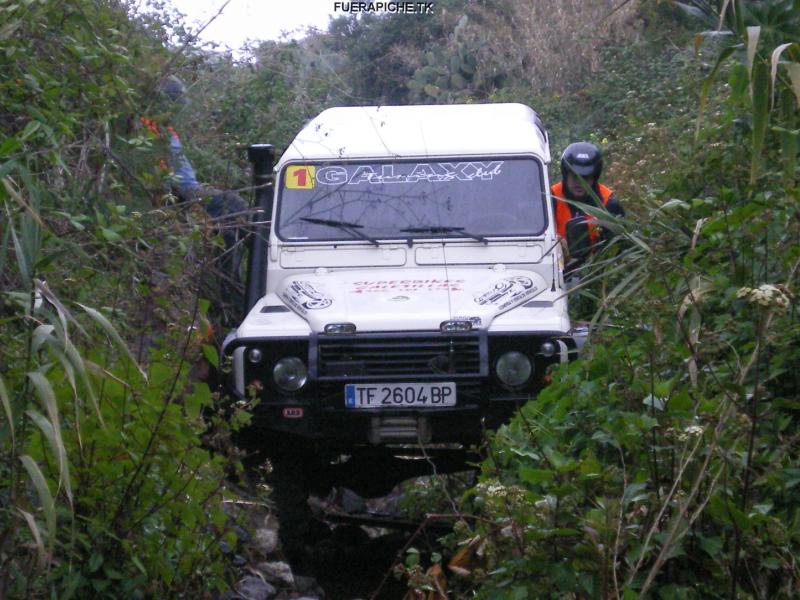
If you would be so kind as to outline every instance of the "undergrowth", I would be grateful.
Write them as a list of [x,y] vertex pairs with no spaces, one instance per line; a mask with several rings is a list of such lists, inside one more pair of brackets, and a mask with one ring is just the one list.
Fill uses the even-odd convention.
[[225,588],[230,577],[220,551],[222,540],[234,547],[233,524],[223,509],[227,475],[237,471],[237,454],[214,451],[211,441],[237,425],[216,415],[215,391],[189,374],[201,355],[216,361],[208,300],[216,286],[211,275],[219,259],[218,241],[200,205],[167,205],[165,175],[157,169],[161,148],[129,127],[143,111],[165,67],[178,58],[161,42],[165,24],[154,17],[133,19],[122,4],[88,0],[70,3],[0,2],[2,51],[0,55],[0,212],[0,430],[0,597],[114,598],[190,597]]
[[[461,510],[482,518],[459,537],[461,580],[451,577],[451,593],[490,598],[575,597],[584,598],[792,598],[800,592],[800,515],[796,501],[799,391],[795,366],[800,358],[800,328],[796,316],[796,283],[800,265],[796,147],[786,135],[796,137],[799,98],[791,91],[791,74],[800,55],[800,27],[789,3],[772,3],[769,15],[733,2],[723,21],[730,37],[704,49],[695,66],[686,59],[694,51],[678,47],[657,63],[685,65],[644,78],[648,63],[611,62],[609,80],[587,89],[587,106],[607,107],[599,135],[610,140],[612,163],[605,180],[619,183],[630,218],[606,223],[618,233],[613,244],[584,269],[584,291],[591,300],[592,338],[584,357],[552,372],[553,383],[526,405],[511,423],[490,436],[479,483],[463,497]],[[610,84],[622,66],[643,79],[626,93],[640,102],[615,104]],[[694,10],[716,25],[721,16],[697,2]],[[699,68],[707,84],[692,84],[692,72]],[[784,67],[773,52],[783,42],[786,61]],[[772,85],[776,104],[768,102]]]

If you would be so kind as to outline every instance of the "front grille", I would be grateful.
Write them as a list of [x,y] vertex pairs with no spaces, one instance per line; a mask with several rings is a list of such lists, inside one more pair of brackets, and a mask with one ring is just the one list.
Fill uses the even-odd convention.
[[343,337],[316,336],[312,343],[312,374],[319,379],[341,379],[356,378],[360,380],[387,378],[442,379],[485,376],[488,372],[487,346],[485,333],[481,332],[475,334],[453,335],[429,334],[365,334]]

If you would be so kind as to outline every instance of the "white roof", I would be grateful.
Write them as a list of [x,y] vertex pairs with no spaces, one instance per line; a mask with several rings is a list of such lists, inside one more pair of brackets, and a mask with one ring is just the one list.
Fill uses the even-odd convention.
[[320,160],[362,158],[404,158],[438,156],[483,156],[497,154],[534,154],[547,163],[550,159],[548,143],[544,128],[535,112],[525,105],[516,103],[498,104],[427,105],[393,106],[341,107],[327,109],[307,124],[282,156],[277,166],[281,168],[286,162],[300,160]]

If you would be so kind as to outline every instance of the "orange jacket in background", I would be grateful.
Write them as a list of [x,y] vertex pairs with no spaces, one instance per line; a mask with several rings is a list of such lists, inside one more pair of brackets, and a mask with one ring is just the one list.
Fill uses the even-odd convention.
[[[555,216],[557,233],[561,238],[566,239],[566,232],[567,222],[576,215],[573,215],[571,205],[564,201],[565,195],[563,187],[563,182],[559,182],[551,187],[551,193],[554,199],[555,205]],[[613,196],[613,191],[609,188],[601,184],[597,184],[597,191],[602,203],[603,208],[607,208]],[[590,223],[596,220],[593,216],[587,214],[585,217],[590,222],[589,231],[589,235],[591,243],[597,243],[599,240],[598,226]]]

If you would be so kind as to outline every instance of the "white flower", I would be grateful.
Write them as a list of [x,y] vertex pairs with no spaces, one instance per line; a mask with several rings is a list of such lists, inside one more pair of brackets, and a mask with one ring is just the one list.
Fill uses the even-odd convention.
[[749,303],[754,304],[768,308],[776,308],[782,310],[786,309],[790,305],[792,296],[791,292],[785,286],[777,284],[763,284],[756,288],[742,287],[737,291],[736,296],[739,299],[746,299]]
[[697,425],[691,425],[686,427],[684,431],[687,434],[691,436],[698,436],[703,434],[704,430],[703,426]]
[[488,498],[503,498],[507,493],[507,488],[498,481],[492,481],[479,483],[476,487]]

